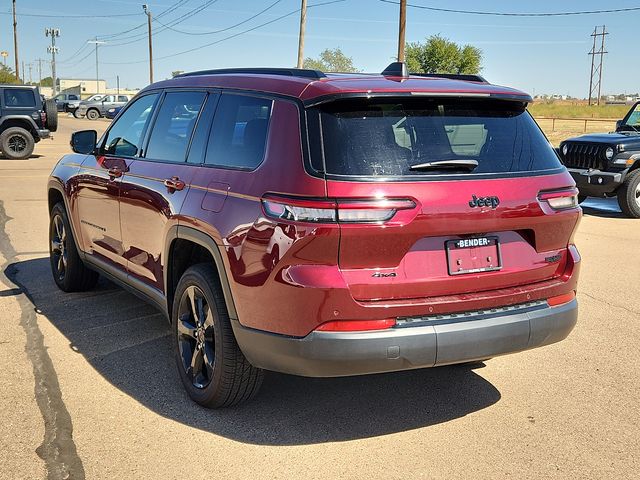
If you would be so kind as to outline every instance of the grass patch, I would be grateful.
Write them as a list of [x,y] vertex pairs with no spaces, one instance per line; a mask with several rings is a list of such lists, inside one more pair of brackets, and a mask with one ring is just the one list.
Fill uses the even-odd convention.
[[565,102],[541,102],[530,104],[528,109],[534,117],[579,118],[595,118],[622,119],[632,106],[628,105],[609,105],[591,106],[584,104]]

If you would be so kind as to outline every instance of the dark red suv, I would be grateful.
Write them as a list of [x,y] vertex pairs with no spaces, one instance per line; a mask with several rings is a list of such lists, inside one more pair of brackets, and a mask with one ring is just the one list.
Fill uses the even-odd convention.
[[407,75],[403,64],[393,64],[380,75],[334,74],[295,69],[241,69],[201,71],[151,85],[130,101],[99,141],[95,131],[76,132],[72,137],[73,154],[62,157],[49,179],[51,265],[56,284],[64,291],[86,290],[96,283],[98,272],[158,306],[171,320],[178,371],[187,390],[195,402],[212,407],[229,406],[251,398],[260,386],[263,369],[319,377],[367,374],[474,361],[545,345],[564,339],[575,325],[578,310],[575,297],[580,259],[572,238],[581,216],[574,182],[526,109],[531,99],[526,93],[490,84],[477,76]]

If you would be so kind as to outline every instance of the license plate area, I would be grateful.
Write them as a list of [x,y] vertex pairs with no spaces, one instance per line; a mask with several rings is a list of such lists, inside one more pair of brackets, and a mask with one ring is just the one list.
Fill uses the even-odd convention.
[[499,240],[497,236],[483,236],[479,237],[467,238],[446,241],[445,245],[448,267],[448,273],[451,275],[458,275],[484,272],[500,270],[502,267],[502,263]]

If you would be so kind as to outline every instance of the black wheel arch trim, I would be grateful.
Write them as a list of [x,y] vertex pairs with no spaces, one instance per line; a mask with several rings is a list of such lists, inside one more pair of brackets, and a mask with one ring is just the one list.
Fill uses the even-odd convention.
[[165,257],[164,280],[166,303],[166,309],[170,319],[172,301],[169,297],[171,292],[169,281],[171,277],[171,259],[170,257],[172,244],[177,239],[187,240],[203,247],[211,254],[221,285],[226,305],[230,319],[238,321],[238,317],[222,255],[219,247],[212,237],[205,233],[194,228],[182,225],[173,225],[168,232],[165,241]]
[[64,206],[67,213],[68,221],[71,228],[71,232],[77,247],[78,254],[80,259],[84,261],[85,253],[78,246],[78,236],[72,216],[70,213],[71,211],[68,202],[68,198],[65,192],[64,184],[62,180],[57,177],[53,176],[49,178],[47,186],[47,203],[50,190],[55,190],[59,193],[63,200]]

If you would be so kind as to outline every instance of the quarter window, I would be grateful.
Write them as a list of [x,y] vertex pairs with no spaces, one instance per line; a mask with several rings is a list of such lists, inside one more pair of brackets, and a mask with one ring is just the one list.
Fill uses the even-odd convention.
[[254,169],[261,163],[264,156],[267,136],[268,124],[272,108],[272,100],[262,98],[230,94],[223,94],[220,99],[213,122],[205,162],[206,164],[225,167]]
[[158,97],[158,94],[151,94],[141,97],[133,103],[126,110],[113,125],[107,134],[102,149],[102,153],[112,155],[131,157],[138,155],[142,135],[145,130],[148,123],[153,106]]
[[166,94],[157,116],[146,151],[146,158],[157,160],[181,162],[185,161],[186,152],[198,115],[206,96],[205,92],[171,92]]

